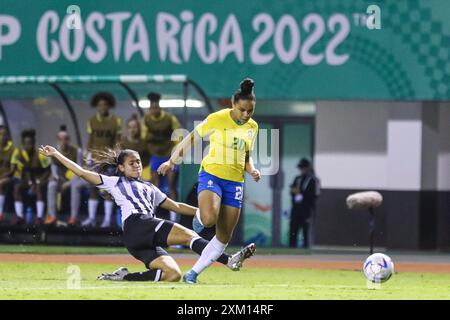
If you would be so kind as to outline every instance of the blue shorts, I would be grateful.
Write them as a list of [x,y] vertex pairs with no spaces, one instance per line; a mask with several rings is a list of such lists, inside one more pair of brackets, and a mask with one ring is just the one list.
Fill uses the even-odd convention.
[[201,171],[198,176],[198,194],[204,190],[208,190],[216,193],[222,200],[222,204],[227,205],[238,208],[242,208],[243,191],[244,187],[244,183],[237,182],[223,179],[219,178],[204,171]]
[[[165,162],[168,161],[170,157],[152,156],[150,160],[150,166],[151,172],[156,172],[160,165]],[[174,170],[174,172],[176,172],[179,166],[175,165]]]

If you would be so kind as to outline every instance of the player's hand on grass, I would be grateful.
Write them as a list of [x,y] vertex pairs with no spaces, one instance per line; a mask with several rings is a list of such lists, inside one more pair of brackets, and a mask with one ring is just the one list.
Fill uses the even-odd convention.
[[250,172],[252,173],[250,173],[255,182],[258,182],[260,180],[261,176],[261,174],[259,170],[255,169],[252,171]]
[[44,146],[40,145],[42,146],[39,149],[39,153],[43,155],[48,157],[52,157],[56,155],[58,153],[57,149],[51,146]]
[[175,165],[170,159],[169,160],[161,164],[157,170],[157,173],[164,176],[169,170],[173,170]]

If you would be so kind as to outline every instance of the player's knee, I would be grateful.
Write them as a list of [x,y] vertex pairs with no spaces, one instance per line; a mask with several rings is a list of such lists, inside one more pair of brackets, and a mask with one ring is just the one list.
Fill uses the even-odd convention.
[[213,215],[209,214],[204,216],[203,215],[201,216],[202,224],[206,227],[211,227],[216,224],[216,217]]

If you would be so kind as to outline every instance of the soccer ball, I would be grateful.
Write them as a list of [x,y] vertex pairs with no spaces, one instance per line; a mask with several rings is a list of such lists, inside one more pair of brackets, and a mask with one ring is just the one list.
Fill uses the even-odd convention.
[[376,253],[369,256],[366,260],[364,264],[363,270],[366,278],[372,282],[377,283],[381,283],[385,282],[390,279],[394,271],[394,265],[391,259],[387,255],[380,253]]

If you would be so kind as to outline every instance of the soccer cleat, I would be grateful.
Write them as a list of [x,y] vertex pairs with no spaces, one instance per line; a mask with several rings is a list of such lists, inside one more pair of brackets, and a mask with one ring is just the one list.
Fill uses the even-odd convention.
[[128,269],[124,267],[120,267],[120,268],[116,270],[112,273],[105,273],[97,277],[97,280],[102,280],[119,281],[123,281],[125,276],[129,273]]
[[197,218],[195,214],[192,222],[193,230],[198,234],[202,231],[203,231],[205,227],[204,226]]
[[183,282],[189,284],[196,284],[197,282],[197,278],[198,274],[194,271],[193,270],[189,270],[183,277]]
[[92,219],[88,218],[82,222],[81,225],[83,227],[95,227],[95,221]]
[[45,220],[44,224],[47,225],[52,225],[56,223],[56,217],[51,215],[48,215]]
[[231,256],[228,261],[227,266],[233,271],[239,271],[242,266],[244,261],[254,255],[254,254],[256,250],[256,246],[254,243],[250,243],[239,251]]

